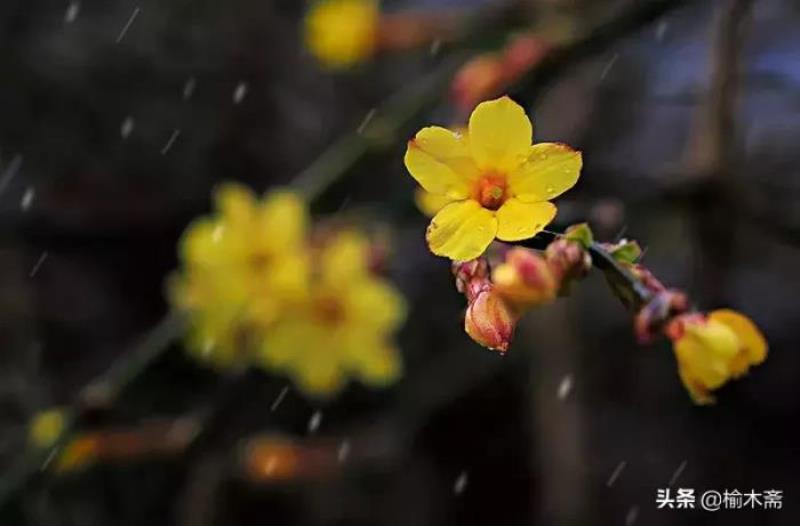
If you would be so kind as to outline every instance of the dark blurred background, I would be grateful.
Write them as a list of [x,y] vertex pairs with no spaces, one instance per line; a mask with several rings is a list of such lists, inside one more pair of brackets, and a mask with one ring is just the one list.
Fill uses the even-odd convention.
[[[790,0],[705,0],[686,4],[566,66],[547,84],[514,94],[534,117],[537,141],[558,140],[583,149],[585,166],[579,187],[560,201],[560,225],[587,218],[602,239],[631,236],[647,247],[645,261],[666,284],[686,289],[703,310],[729,305],[750,315],[769,337],[770,357],[747,377],[720,390],[716,407],[695,407],[682,387],[668,342],[636,346],[628,314],[596,274],[567,297],[526,317],[506,358],[477,347],[462,331],[463,298],[455,291],[447,262],[428,254],[423,235],[427,220],[413,206],[414,183],[401,164],[407,138],[422,124],[450,124],[453,114],[443,93],[440,107],[415,119],[394,143],[360,163],[314,205],[318,214],[345,213],[390,229],[394,248],[389,273],[410,303],[410,316],[399,338],[407,367],[404,381],[382,393],[355,385],[327,404],[308,402],[280,377],[251,372],[231,393],[222,377],[192,362],[176,344],[123,392],[113,406],[88,417],[90,424],[134,426],[158,418],[174,418],[225,397],[233,399],[198,442],[179,454],[99,465],[64,477],[39,477],[16,493],[0,515],[0,524],[108,525],[175,524],[648,524],[798,524],[800,491],[799,358],[800,180],[800,3]],[[105,370],[166,313],[162,280],[176,265],[176,239],[192,217],[208,212],[211,187],[222,180],[240,180],[259,190],[287,183],[342,134],[355,128],[383,98],[446,62],[448,49],[385,57],[338,74],[322,71],[303,49],[300,27],[305,4],[294,0],[87,0],[6,0],[0,3],[0,206],[2,237],[0,252],[0,466],[9,468],[25,448],[27,421],[38,410],[71,402],[83,385]],[[340,457],[356,459],[323,476],[270,485],[246,480],[228,466],[241,439],[258,432],[335,444]],[[673,488],[784,490],[783,510],[710,512],[656,509],[656,489]],[[532,25],[552,29],[557,22],[580,30],[639,1],[528,1]],[[483,2],[386,2],[388,9],[480,7]],[[725,80],[729,67],[742,71],[734,89]],[[732,88],[736,105],[724,107]]]

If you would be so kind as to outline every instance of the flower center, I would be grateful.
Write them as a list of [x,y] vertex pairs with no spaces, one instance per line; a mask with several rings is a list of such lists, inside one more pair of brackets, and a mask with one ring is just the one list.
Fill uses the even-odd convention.
[[499,175],[486,175],[479,180],[476,189],[476,198],[482,207],[492,210],[496,210],[500,208],[507,199],[507,185],[505,176]]
[[325,325],[339,325],[344,319],[345,313],[344,308],[340,301],[333,297],[322,297],[315,300],[312,309],[314,319],[318,322]]

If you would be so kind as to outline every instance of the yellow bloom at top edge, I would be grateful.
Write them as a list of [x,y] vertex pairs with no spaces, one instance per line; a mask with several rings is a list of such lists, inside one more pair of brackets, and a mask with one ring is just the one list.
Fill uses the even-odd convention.
[[199,357],[221,366],[246,364],[248,352],[257,338],[256,331],[273,323],[287,302],[300,301],[307,293],[309,271],[306,244],[308,219],[305,204],[299,197],[288,191],[273,192],[260,199],[246,188],[236,184],[224,184],[215,191],[215,214],[196,220],[188,227],[179,244],[182,269],[168,280],[168,295],[172,305],[189,315],[191,329],[187,342],[188,349]]
[[481,255],[495,238],[505,241],[516,241],[532,237],[552,221],[556,214],[556,207],[549,201],[576,185],[582,165],[581,153],[561,143],[532,143],[532,125],[522,107],[506,97],[479,104],[471,114],[466,135],[439,127],[425,127],[409,142],[404,162],[412,177],[428,192],[448,202],[433,218],[426,236],[430,249],[434,254],[461,261],[473,259]]
[[336,393],[350,377],[356,377],[366,384],[380,386],[393,382],[400,375],[401,365],[399,353],[391,342],[392,336],[405,317],[405,302],[389,283],[373,275],[369,268],[370,245],[365,237],[353,232],[341,232],[330,238],[316,256],[314,278],[308,299],[288,316],[279,321],[265,336],[261,350],[262,363],[266,368],[284,370],[294,378],[297,385],[308,394],[321,397]]
[[679,320],[680,328],[674,340],[674,349],[678,363],[680,377],[693,400],[699,404],[707,404],[715,402],[711,392],[725,384],[728,380],[737,378],[747,373],[750,366],[762,363],[767,355],[767,343],[763,335],[754,323],[747,317],[733,310],[724,309],[711,312],[708,316],[698,315],[686,315],[683,320]]
[[344,68],[369,58],[375,50],[377,31],[379,20],[379,8],[377,0],[317,0],[310,8],[305,19],[305,41],[308,48],[322,65],[335,69]]

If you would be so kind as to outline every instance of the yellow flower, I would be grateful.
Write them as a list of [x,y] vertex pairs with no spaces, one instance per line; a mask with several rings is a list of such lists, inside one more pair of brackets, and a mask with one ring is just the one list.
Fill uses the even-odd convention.
[[31,444],[38,448],[48,448],[55,444],[61,436],[66,426],[66,419],[63,411],[58,409],[50,409],[37,413],[31,421],[29,427],[29,440]]
[[189,225],[180,243],[180,256],[184,267],[182,272],[171,277],[168,293],[173,305],[189,314],[191,329],[187,344],[189,350],[199,357],[221,366],[242,366],[259,338],[256,331],[271,326],[280,314],[286,303],[300,300],[307,294],[308,276],[308,256],[305,248],[307,216],[304,204],[297,196],[288,192],[273,192],[260,201],[250,191],[240,185],[228,184],[219,188],[215,196],[217,214],[202,218]]
[[405,317],[404,302],[397,292],[386,282],[373,275],[369,269],[370,247],[366,238],[351,231],[334,234],[319,250],[313,279],[306,300],[267,332],[262,342],[260,355],[264,366],[285,371],[292,376],[299,387],[312,396],[330,395],[338,391],[352,375],[369,385],[382,386],[390,383],[398,377],[401,367],[398,353],[389,339]]
[[767,342],[755,324],[747,317],[733,310],[724,309],[711,312],[708,316],[693,314],[682,316],[676,319],[668,329],[667,333],[673,341],[681,379],[696,404],[709,404],[716,401],[710,392],[724,385],[728,380],[737,378],[747,373],[750,366],[762,363],[767,356]]
[[313,4],[305,18],[305,34],[306,46],[321,63],[330,68],[344,68],[369,58],[375,50],[379,17],[379,9],[377,0],[319,0]]
[[405,157],[406,168],[427,192],[441,196],[449,202],[432,220],[426,236],[431,251],[435,254],[462,261],[478,258],[495,238],[505,241],[513,241],[531,238],[555,218],[556,207],[549,201],[572,187],[577,182],[582,164],[581,154],[568,146],[557,143],[541,143],[532,145],[532,124],[521,107],[507,97],[477,105],[470,118],[466,136],[440,127],[424,127],[409,144]]

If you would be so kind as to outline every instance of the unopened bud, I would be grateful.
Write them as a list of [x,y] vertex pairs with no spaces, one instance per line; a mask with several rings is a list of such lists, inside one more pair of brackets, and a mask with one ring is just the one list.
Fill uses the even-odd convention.
[[519,310],[548,302],[555,298],[558,288],[558,283],[546,260],[535,251],[520,247],[515,247],[508,251],[504,261],[493,270],[492,279],[495,286],[495,290]]
[[565,239],[558,239],[549,244],[545,252],[545,257],[556,277],[562,284],[562,288],[569,280],[581,278],[585,276],[591,268],[591,258],[583,246],[576,242]]
[[481,290],[477,291],[474,298],[470,303],[467,309],[465,319],[465,330],[470,337],[482,346],[505,353],[511,341],[518,319],[514,311],[506,302],[493,288],[490,284],[486,284]]
[[665,328],[670,320],[676,316],[685,313],[689,308],[689,302],[687,296],[682,292],[675,290],[664,290],[654,295],[652,299],[640,310],[634,321],[634,330],[640,344],[650,342],[655,336]]
[[469,294],[470,284],[474,280],[483,281],[488,281],[488,264],[485,258],[476,259],[464,262],[454,262],[452,266],[452,271],[456,279],[456,287],[459,292],[467,295],[468,302],[472,300]]
[[451,95],[454,103],[463,112],[470,112],[478,103],[491,97],[499,92],[505,84],[505,65],[502,55],[493,53],[487,53],[476,57],[464,64],[454,77],[451,87]]

